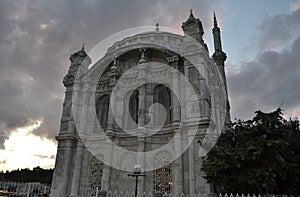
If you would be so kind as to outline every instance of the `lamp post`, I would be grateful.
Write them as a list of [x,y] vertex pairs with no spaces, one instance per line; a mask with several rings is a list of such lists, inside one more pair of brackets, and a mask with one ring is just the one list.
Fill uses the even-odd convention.
[[138,181],[138,177],[141,176],[146,176],[145,174],[141,174],[141,166],[137,164],[134,166],[133,173],[134,174],[128,174],[128,176],[135,177],[136,180],[135,185],[135,197],[137,197],[137,193]]

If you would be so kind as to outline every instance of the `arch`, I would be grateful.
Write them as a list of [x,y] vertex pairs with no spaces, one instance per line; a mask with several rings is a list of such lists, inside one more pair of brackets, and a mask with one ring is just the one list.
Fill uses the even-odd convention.
[[[171,93],[170,88],[164,85],[160,84],[156,86],[153,91],[153,103],[158,103],[162,105],[165,109],[167,113],[167,117],[164,123],[164,125],[170,124],[172,120],[172,116],[171,99]],[[154,113],[154,125],[159,125],[161,117],[161,113],[160,110],[156,110]]]
[[106,95],[101,96],[98,100],[96,108],[97,112],[97,116],[101,127],[103,128],[101,129],[105,129],[107,128],[107,124],[109,108],[109,104],[110,96],[106,94]]

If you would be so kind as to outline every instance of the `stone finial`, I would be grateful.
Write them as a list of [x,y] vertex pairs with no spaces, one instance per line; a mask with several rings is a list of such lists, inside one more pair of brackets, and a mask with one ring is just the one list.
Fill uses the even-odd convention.
[[118,71],[117,58],[114,58],[113,63],[111,67],[111,71],[113,72],[117,72]]
[[81,50],[84,51],[85,49],[85,43],[83,43],[82,46]]
[[157,24],[154,26],[156,26],[155,30],[158,31],[159,31],[159,23],[155,23]]
[[190,9],[190,15],[193,15],[193,11],[194,10]]
[[142,63],[146,63],[147,62],[146,55],[146,49],[142,48],[144,49],[140,49],[141,55],[141,57],[139,61],[140,65]]
[[114,86],[116,83],[120,75],[119,71],[118,70],[118,60],[119,59],[115,58],[114,57],[113,62],[111,66],[111,70],[108,74],[110,81],[109,85],[112,86]]

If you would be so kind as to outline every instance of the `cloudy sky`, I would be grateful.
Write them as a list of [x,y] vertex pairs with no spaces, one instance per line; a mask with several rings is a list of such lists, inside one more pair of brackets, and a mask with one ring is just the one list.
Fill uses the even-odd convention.
[[88,51],[101,41],[111,35],[127,29],[147,25],[153,25],[158,22],[163,26],[181,30],[181,25],[188,17],[190,8],[194,9],[194,16],[199,17],[204,25],[205,33],[204,37],[212,55],[213,47],[211,32],[212,24],[212,12],[216,12],[222,33],[223,48],[227,55],[226,69],[230,99],[232,119],[236,118],[247,119],[253,117],[255,110],[271,111],[280,106],[284,109],[286,116],[300,116],[300,60],[300,1],[293,0],[253,0],[249,1],[231,0],[188,0],[184,1],[174,0],[54,0],[18,0],[14,1],[0,0],[0,131],[0,171],[27,167],[31,168],[36,166],[53,167],[56,150],[56,142],[54,138],[58,134],[59,123],[64,93],[62,82],[63,77],[67,72],[70,54],[79,50],[84,42]]

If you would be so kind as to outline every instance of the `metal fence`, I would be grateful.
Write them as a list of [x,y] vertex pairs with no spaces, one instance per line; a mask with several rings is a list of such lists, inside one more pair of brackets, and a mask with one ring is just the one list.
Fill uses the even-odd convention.
[[18,182],[4,181],[0,181],[0,196],[7,196],[30,197],[38,197],[49,196],[51,186],[46,184],[44,184],[37,182]]
[[[255,194],[234,194],[230,193],[220,194],[215,194],[217,193],[211,194],[202,193],[196,194],[188,194],[180,193],[182,194],[167,193],[163,193],[143,192],[144,193],[139,193],[138,192],[137,197],[266,197],[264,196],[271,197],[292,197],[292,195],[283,194],[281,195],[275,195],[271,194],[267,195]],[[132,191],[110,191],[105,193],[107,194],[103,194],[100,190],[96,190],[90,195],[78,195],[81,197],[91,197],[95,196],[100,197],[135,197],[135,193]]]
[[[258,194],[251,194],[253,195],[247,194],[234,194],[236,195],[230,194],[208,194],[204,193],[194,194],[186,194],[182,193],[178,194],[170,193],[155,193],[151,191],[152,192],[144,192],[142,193],[138,192],[137,197],[263,197],[262,195]],[[89,191],[85,189],[81,188],[83,189],[79,192],[79,197],[135,197],[135,195],[134,191],[113,191],[105,192],[98,190],[98,188],[94,191]],[[281,196],[283,197],[287,197],[287,195],[285,196]],[[271,196],[274,197],[276,196]]]

